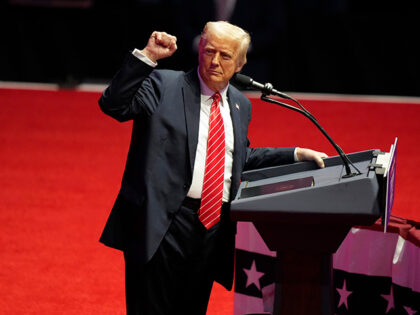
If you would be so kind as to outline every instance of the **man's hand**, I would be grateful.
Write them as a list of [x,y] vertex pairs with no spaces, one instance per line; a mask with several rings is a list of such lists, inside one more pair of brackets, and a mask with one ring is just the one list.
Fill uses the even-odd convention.
[[303,148],[297,148],[296,154],[298,159],[298,161],[311,160],[315,161],[320,168],[324,168],[325,166],[323,159],[324,158],[328,157],[325,153]]
[[154,31],[151,35],[147,44],[147,45],[141,52],[152,61],[155,62],[160,59],[166,58],[171,56],[177,49],[177,45],[176,44],[177,38],[165,32],[160,32]]

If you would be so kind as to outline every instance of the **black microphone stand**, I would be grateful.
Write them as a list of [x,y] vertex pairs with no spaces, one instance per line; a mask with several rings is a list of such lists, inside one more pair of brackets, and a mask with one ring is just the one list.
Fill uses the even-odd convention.
[[[271,94],[272,89],[272,85],[268,82],[264,87],[263,93],[261,96],[261,100],[281,106],[290,109],[299,113],[303,115],[313,122],[322,133],[329,141],[338,153],[342,159],[344,167],[345,167],[346,173],[342,178],[347,178],[356,176],[362,174],[351,162],[347,156],[343,151],[332,139],[329,135],[324,129],[317,121],[314,116],[307,111],[285,103],[283,103],[277,100],[267,97],[267,95]],[[295,102],[300,106],[301,106],[299,102],[286,94],[286,98],[291,100]],[[356,169],[358,173],[352,173],[350,169],[350,164]],[[281,97],[284,97],[284,93]]]

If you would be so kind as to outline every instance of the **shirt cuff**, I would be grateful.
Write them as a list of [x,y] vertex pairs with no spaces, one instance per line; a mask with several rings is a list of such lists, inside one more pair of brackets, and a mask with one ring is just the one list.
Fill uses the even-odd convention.
[[134,49],[132,53],[132,54],[140,60],[142,61],[148,65],[152,67],[156,67],[157,65],[158,64],[152,61],[139,50],[138,49]]
[[294,151],[294,160],[295,162],[299,162],[299,160],[297,156],[297,151],[299,147],[296,147]]

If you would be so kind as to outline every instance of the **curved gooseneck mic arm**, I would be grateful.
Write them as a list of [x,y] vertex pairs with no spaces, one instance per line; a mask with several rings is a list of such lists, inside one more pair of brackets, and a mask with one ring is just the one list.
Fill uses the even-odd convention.
[[[343,151],[332,139],[329,135],[324,129],[318,122],[313,115],[304,109],[301,109],[296,107],[279,101],[271,98],[268,98],[266,94],[263,93],[261,96],[261,100],[281,106],[290,109],[299,113],[303,115],[313,122],[317,127],[333,146],[340,156],[343,162],[344,168],[345,166],[346,174],[342,177],[345,178],[351,177],[362,174],[352,163],[347,156]],[[356,169],[358,173],[352,173],[350,169],[350,164]],[[301,106],[297,101],[292,98],[288,96],[287,98],[295,102]]]

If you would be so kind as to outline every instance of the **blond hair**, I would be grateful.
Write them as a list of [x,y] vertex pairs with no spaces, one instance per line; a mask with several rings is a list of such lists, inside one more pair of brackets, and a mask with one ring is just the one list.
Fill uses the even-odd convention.
[[238,59],[238,66],[243,66],[247,60],[246,55],[249,47],[250,41],[250,36],[248,32],[237,26],[225,21],[218,21],[216,22],[207,22],[205,26],[201,35],[200,45],[202,44],[202,40],[206,38],[207,33],[209,33],[223,37],[227,37],[233,39],[239,43]]

